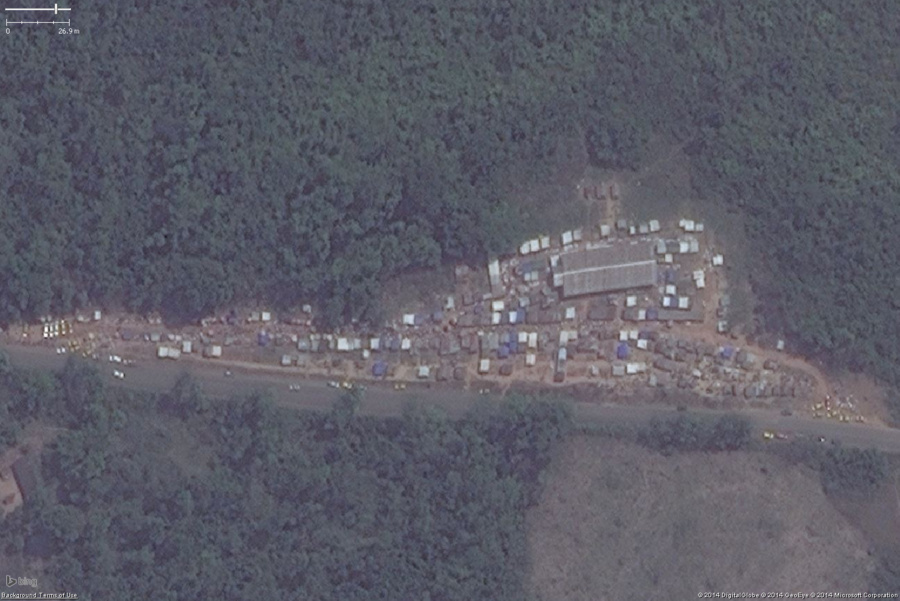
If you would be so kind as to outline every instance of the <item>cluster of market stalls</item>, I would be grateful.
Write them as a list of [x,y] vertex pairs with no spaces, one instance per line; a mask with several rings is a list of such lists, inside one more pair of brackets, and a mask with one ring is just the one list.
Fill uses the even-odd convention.
[[791,397],[802,393],[809,383],[730,345],[731,340],[714,332],[723,329],[723,300],[717,293],[724,258],[706,245],[704,224],[685,219],[665,226],[655,219],[642,224],[622,220],[523,241],[516,253],[492,259],[485,268],[458,266],[455,289],[434,306],[398,315],[378,328],[355,326],[327,333],[316,329],[309,305],[295,317],[276,316],[270,311],[254,311],[244,315],[232,313],[168,333],[157,318],[138,324],[122,320],[104,334],[91,334],[91,346],[118,353],[123,347],[150,344],[160,359],[179,360],[186,354],[224,360],[275,363],[302,374],[334,377],[472,381],[510,378],[524,381],[570,383],[586,379],[618,386],[680,386],[712,394],[759,398]]
[[621,221],[592,228],[567,231],[557,238],[542,236],[521,243],[517,254],[495,258],[483,269],[461,266],[456,269],[456,291],[430,310],[402,314],[376,332],[312,333],[291,337],[297,352],[284,352],[279,360],[284,367],[346,369],[347,376],[432,380],[479,380],[502,379],[566,382],[584,379],[609,380],[623,386],[687,386],[711,394],[757,398],[794,397],[810,386],[804,378],[781,372],[776,364],[759,362],[752,354],[732,347],[724,336],[720,344],[692,342],[689,325],[706,321],[706,305],[717,306],[714,287],[707,287],[725,260],[703,245],[704,224],[685,220],[665,231],[659,222],[635,223]]

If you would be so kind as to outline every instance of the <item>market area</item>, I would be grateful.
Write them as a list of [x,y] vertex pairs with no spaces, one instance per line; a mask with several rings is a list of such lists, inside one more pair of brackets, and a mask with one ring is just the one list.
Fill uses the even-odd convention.
[[687,218],[666,225],[657,220],[638,223],[619,219],[523,241],[517,251],[491,259],[485,266],[457,265],[454,290],[434,306],[399,314],[377,328],[354,325],[330,332],[317,328],[310,304],[293,315],[277,315],[268,310],[232,311],[177,330],[166,327],[158,316],[106,318],[100,310],[66,319],[46,318],[41,325],[25,325],[7,332],[12,342],[55,346],[58,353],[77,352],[99,361],[109,361],[115,378],[125,379],[128,370],[147,360],[220,362],[228,374],[230,366],[270,366],[303,378],[318,377],[346,387],[367,380],[387,380],[402,388],[408,382],[454,382],[465,387],[522,382],[551,386],[586,384],[624,395],[640,387],[685,389],[706,397],[722,397],[807,410],[818,416],[861,421],[851,398],[837,399],[816,390],[813,378],[803,370],[783,365],[776,354],[785,348],[780,340],[770,352],[743,343],[728,324],[730,299],[724,274],[725,257],[708,243],[705,224]]

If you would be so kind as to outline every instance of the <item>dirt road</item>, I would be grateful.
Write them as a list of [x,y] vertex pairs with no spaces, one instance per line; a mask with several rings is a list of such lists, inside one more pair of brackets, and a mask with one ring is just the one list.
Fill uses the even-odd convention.
[[[127,377],[121,381],[112,377],[113,364],[99,363],[101,372],[111,385],[155,392],[168,390],[182,373],[189,372],[210,396],[221,397],[245,394],[254,391],[268,391],[279,405],[310,410],[326,410],[340,395],[341,391],[328,387],[324,380],[300,380],[275,370],[235,371],[232,376],[226,377],[223,370],[205,361],[182,360],[181,362],[151,361],[126,369]],[[794,416],[785,416],[769,411],[745,409],[738,412],[748,418],[757,435],[766,430],[778,431],[792,437],[823,437],[849,446],[870,447],[891,453],[900,453],[900,430],[870,424],[844,423]],[[416,401],[440,408],[451,417],[461,416],[477,402],[493,402],[488,397],[469,390],[447,386],[411,386],[405,391],[396,391],[391,386],[369,385],[360,408],[362,413],[376,415],[397,415],[407,402]],[[677,415],[677,410],[671,407],[648,405],[618,405],[596,402],[578,401],[573,403],[577,423],[611,423],[623,425],[639,425],[654,417],[661,418]],[[59,370],[67,360],[67,355],[57,355],[52,349],[7,345],[2,347],[16,367]],[[691,413],[717,415],[724,412],[710,409],[692,409]],[[288,391],[289,384],[295,384],[299,390]]]

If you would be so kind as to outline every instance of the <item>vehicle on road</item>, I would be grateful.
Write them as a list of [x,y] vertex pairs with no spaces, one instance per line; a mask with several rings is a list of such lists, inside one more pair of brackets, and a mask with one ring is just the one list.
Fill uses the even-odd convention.
[[124,379],[125,375],[122,371],[118,370],[113,370],[113,376],[118,379]]
[[793,414],[793,412],[792,411],[788,409],[785,409],[781,411],[781,415],[784,416],[792,416]]
[[822,443],[826,442],[826,438],[822,436],[820,436],[817,438],[818,442]]
[[336,388],[340,388],[341,386],[341,384],[339,382],[335,381],[329,381],[328,384],[329,387]]
[[226,377],[230,377],[233,375],[231,370],[225,370],[224,372],[224,376]]
[[116,355],[110,355],[109,358],[109,362],[118,363],[122,363],[122,359],[120,356]]
[[789,437],[785,434],[781,433],[775,433],[775,438],[779,440],[785,440]]
[[399,382],[394,384],[394,389],[397,390],[405,390],[407,386],[406,383]]
[[772,440],[775,436],[772,432],[768,431],[764,431],[766,432],[763,432],[763,438],[766,440]]
[[289,388],[290,391],[299,391],[301,388],[299,384],[290,384],[288,388]]

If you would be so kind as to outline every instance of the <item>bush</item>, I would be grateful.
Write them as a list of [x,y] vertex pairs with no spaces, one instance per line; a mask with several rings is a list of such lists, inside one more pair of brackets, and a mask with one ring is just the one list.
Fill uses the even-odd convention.
[[864,493],[878,487],[885,480],[888,470],[886,457],[880,452],[873,449],[862,450],[858,449],[847,449],[840,447],[833,447],[823,455],[821,465],[822,484],[827,492],[854,493]]
[[639,443],[667,455],[677,451],[733,451],[745,448],[750,440],[750,426],[746,419],[738,415],[730,414],[721,417],[714,421],[696,416],[680,415],[673,419],[663,420],[653,419],[647,428],[640,431],[637,438]]

